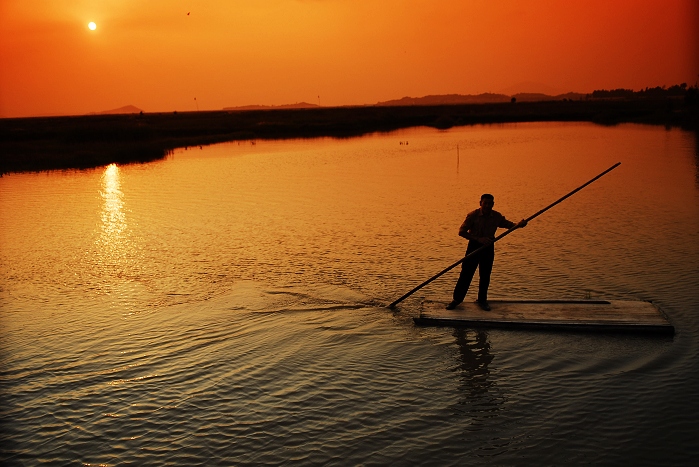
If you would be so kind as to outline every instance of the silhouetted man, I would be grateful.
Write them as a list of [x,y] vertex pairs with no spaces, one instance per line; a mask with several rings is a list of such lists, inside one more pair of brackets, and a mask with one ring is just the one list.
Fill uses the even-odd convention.
[[447,309],[453,309],[463,301],[466,295],[476,269],[479,268],[479,289],[477,302],[483,310],[490,311],[490,307],[487,300],[487,295],[494,258],[494,245],[495,233],[498,227],[510,229],[523,227],[527,226],[527,220],[522,220],[516,224],[508,220],[500,213],[492,209],[494,205],[494,197],[490,194],[482,194],[480,202],[480,208],[468,213],[459,230],[459,235],[469,241],[467,248],[466,255],[485,245],[484,249],[472,257],[463,262],[461,272],[453,293],[453,301],[447,305]]

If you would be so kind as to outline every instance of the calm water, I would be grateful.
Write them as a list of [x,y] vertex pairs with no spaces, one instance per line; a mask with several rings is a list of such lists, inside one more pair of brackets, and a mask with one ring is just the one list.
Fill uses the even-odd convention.
[[[110,465],[248,465],[289,463],[345,465],[608,464],[691,464],[699,453],[699,157],[694,134],[648,126],[601,127],[589,124],[513,124],[448,130],[417,129],[360,138],[245,142],[182,150],[161,162],[74,172],[6,175],[0,179],[0,373],[2,438],[0,460],[3,464]],[[422,298],[448,301],[458,272],[454,270],[389,312],[384,306],[460,257],[467,243],[457,236],[458,227],[484,191],[495,193],[496,209],[515,221],[530,215],[620,160],[623,165],[498,244],[490,297],[644,299],[656,302],[678,330],[674,338],[414,327]]]

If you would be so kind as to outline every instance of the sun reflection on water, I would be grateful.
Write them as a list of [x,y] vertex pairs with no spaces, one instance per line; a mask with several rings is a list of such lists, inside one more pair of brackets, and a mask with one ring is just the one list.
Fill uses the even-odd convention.
[[101,216],[102,240],[112,244],[118,243],[127,228],[126,217],[124,211],[123,193],[121,187],[119,169],[116,164],[111,164],[106,168],[102,178],[102,190],[100,194],[104,202]]
[[128,217],[131,213],[123,189],[123,173],[116,164],[111,164],[105,168],[101,178],[101,184],[99,194],[102,201],[100,207],[99,235],[95,241],[95,249],[91,257],[96,280],[96,289],[113,297],[115,306],[129,315],[135,313],[140,307],[136,304],[147,295],[143,279],[143,259],[134,236],[133,228],[138,224]]
[[106,167],[101,179],[101,188],[100,195],[103,202],[100,214],[101,220],[100,226],[101,232],[97,242],[103,259],[111,263],[118,263],[125,252],[125,247],[128,241],[127,236],[128,227],[125,209],[124,195],[121,189],[120,170],[116,164],[112,164]]

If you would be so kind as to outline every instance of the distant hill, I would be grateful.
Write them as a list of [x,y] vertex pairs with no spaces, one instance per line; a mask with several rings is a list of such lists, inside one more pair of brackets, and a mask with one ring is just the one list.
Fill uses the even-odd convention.
[[143,109],[140,109],[132,105],[126,105],[128,106],[121,107],[116,109],[90,113],[90,115],[97,115],[118,114],[130,114],[141,113]]
[[488,93],[474,95],[461,95],[457,94],[439,95],[431,95],[418,98],[406,97],[399,99],[386,101],[375,104],[377,106],[410,106],[449,105],[510,102],[513,97],[519,102],[552,101],[567,99],[570,100],[579,100],[585,97],[585,94],[573,93],[560,94],[555,96],[539,93],[522,93],[511,95]]
[[442,105],[470,104],[475,103],[490,103],[509,102],[512,97],[502,94],[484,93],[476,95],[461,95],[457,94],[439,95],[432,95],[416,98],[408,97],[404,97],[400,99],[378,102],[375,106],[389,106]]
[[233,110],[256,110],[279,109],[297,109],[316,108],[320,107],[317,105],[304,102],[300,102],[300,103],[280,105],[278,106],[256,105],[252,105],[232,107],[226,107],[222,109],[228,111]]
[[143,111],[143,110],[132,105],[129,105],[115,109],[97,112],[90,113],[96,115],[119,114],[130,114],[139,113]]
[[[452,105],[471,104],[494,103],[501,103],[510,102],[513,97],[519,102],[524,102],[570,100],[580,100],[585,98],[587,94],[575,93],[571,93],[552,95],[540,93],[520,93],[512,95],[493,93],[485,93],[474,95],[446,94],[444,95],[431,95],[420,97],[405,97],[398,99],[378,102],[373,106],[429,106]],[[249,105],[223,108],[224,111],[267,110],[276,109],[302,109],[319,108],[320,106],[304,102],[299,103],[275,106],[263,105]]]
[[513,96],[517,94],[542,94],[550,96],[560,95],[564,92],[562,89],[538,82],[526,81],[524,82],[520,82],[505,88],[497,90],[497,93]]
[[548,101],[554,101],[567,99],[568,100],[580,100],[585,98],[587,94],[569,92],[569,93],[555,95],[553,96],[545,94],[539,93],[519,93],[513,95],[517,102],[525,102]]

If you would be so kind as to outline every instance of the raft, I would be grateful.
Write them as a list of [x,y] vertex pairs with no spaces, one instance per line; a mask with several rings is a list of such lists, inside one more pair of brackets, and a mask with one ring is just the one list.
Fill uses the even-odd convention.
[[489,301],[491,311],[484,311],[474,302],[464,302],[451,311],[446,309],[447,302],[424,300],[419,317],[413,318],[416,325],[429,326],[459,326],[487,328],[537,329],[542,330],[650,333],[673,335],[675,331],[663,311],[649,301],[603,300],[529,300],[503,299]]

